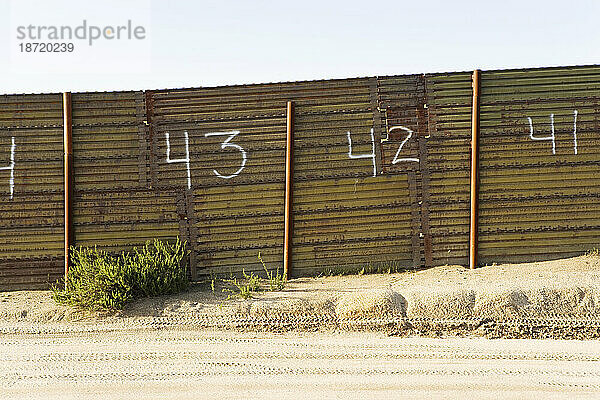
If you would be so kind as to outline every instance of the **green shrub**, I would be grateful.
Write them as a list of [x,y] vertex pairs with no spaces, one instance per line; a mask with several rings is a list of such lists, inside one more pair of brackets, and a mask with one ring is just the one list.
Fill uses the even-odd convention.
[[148,241],[143,248],[139,249],[135,248],[132,254],[128,254],[128,260],[127,264],[131,266],[133,275],[133,294],[137,297],[144,297],[178,293],[187,288],[189,282],[187,276],[186,264],[182,262],[187,254],[184,244],[177,239],[176,243],[170,244],[156,239],[152,242]]
[[176,293],[188,287],[188,282],[186,266],[183,261],[187,253],[185,246],[179,239],[173,244],[166,243],[156,239],[149,241],[141,249],[135,248],[132,253],[124,252],[117,256],[95,248],[88,248],[80,247],[71,249],[71,265],[65,284],[53,287],[53,297],[57,302],[91,310],[109,310],[122,309],[126,303],[134,298]]
[[267,279],[267,283],[269,287],[269,291],[280,291],[284,289],[287,281],[286,277],[282,274],[280,274],[279,267],[277,267],[276,272],[270,272],[267,267],[261,256],[260,251],[258,254],[258,258],[262,265],[266,273]]
[[257,275],[255,275],[252,271],[249,276],[243,269],[243,282],[238,281],[237,278],[225,279],[222,281],[233,286],[235,289],[227,288],[223,288],[222,291],[230,293],[227,298],[230,299],[237,297],[244,299],[248,299],[252,298],[252,294],[261,290],[262,279]]
[[[230,286],[222,289],[222,292],[230,293],[226,299],[230,299],[238,297],[244,299],[248,299],[252,298],[254,293],[262,291],[280,291],[284,289],[287,282],[286,277],[279,272],[279,268],[277,268],[276,272],[269,271],[262,257],[260,251],[258,254],[258,258],[261,263],[266,274],[266,280],[263,280],[260,276],[256,275],[252,272],[248,274],[242,269],[242,279],[238,281],[238,279],[234,277],[227,279],[223,279],[222,281]],[[215,278],[212,278],[211,283],[211,287],[214,294],[215,289]]]

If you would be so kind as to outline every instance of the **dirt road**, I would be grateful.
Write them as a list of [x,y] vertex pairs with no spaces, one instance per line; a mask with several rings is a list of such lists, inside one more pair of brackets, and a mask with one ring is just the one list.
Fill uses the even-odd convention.
[[1,335],[0,340],[0,397],[8,399],[63,399],[67,398],[146,399],[216,398],[221,399],[318,398],[369,399],[382,398],[598,398],[600,394],[600,341],[518,340],[492,340],[480,338],[451,338],[441,339],[388,337],[375,333],[288,333],[284,334],[211,332],[195,330],[158,330],[125,332],[46,335]]

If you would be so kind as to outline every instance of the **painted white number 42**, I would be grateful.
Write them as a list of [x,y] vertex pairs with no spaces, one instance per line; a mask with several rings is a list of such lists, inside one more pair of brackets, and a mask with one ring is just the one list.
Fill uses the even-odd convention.
[[[375,177],[377,173],[376,167],[375,152],[375,145],[373,129],[372,128],[370,133],[372,149],[371,153],[363,154],[353,154],[352,142],[351,135],[351,131],[347,131],[348,147],[349,145],[348,156],[351,159],[357,159],[368,158],[372,159],[373,171],[373,177]],[[412,130],[403,126],[395,126],[389,129],[389,133],[390,133],[396,130],[401,130],[406,132],[407,134],[406,138],[401,142],[399,147],[395,154],[394,158],[392,161],[392,165],[402,162],[419,162],[419,158],[400,158],[400,154],[405,144],[409,141],[413,134]]]

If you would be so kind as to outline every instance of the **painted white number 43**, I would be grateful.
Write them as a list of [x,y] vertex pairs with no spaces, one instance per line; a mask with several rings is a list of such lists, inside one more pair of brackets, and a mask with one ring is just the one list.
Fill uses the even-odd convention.
[[[227,136],[225,140],[221,143],[221,149],[226,150],[224,149],[232,148],[238,150],[241,154],[241,164],[238,170],[234,173],[230,175],[223,175],[213,168],[213,173],[218,177],[224,179],[230,179],[240,174],[245,167],[247,159],[247,152],[240,146],[231,142],[241,131],[229,131],[227,132],[214,132],[206,133],[204,137],[219,136]],[[169,132],[165,133],[166,143],[167,148],[166,151],[166,163],[185,163],[187,171],[187,185],[189,190],[191,187],[190,159],[189,148],[189,140],[188,131],[183,132],[185,143],[185,158],[175,159],[170,159],[171,147]]]

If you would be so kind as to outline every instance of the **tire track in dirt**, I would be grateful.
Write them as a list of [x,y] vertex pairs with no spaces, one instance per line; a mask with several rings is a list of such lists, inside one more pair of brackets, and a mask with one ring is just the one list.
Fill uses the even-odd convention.
[[468,390],[491,394],[526,392],[542,394],[597,395],[600,385],[600,341],[500,340],[447,338],[441,339],[387,337],[377,333],[335,334],[253,334],[247,337],[231,332],[160,330],[158,331],[45,335],[0,335],[0,366],[0,389],[10,398],[32,398],[31,394],[69,398],[95,387],[106,398],[118,398],[129,390],[143,391],[155,384],[185,396],[188,387],[202,387],[206,394],[229,398],[250,388],[257,393],[262,391],[267,395],[288,390],[291,398],[298,398],[304,389],[306,394],[324,390],[332,396],[339,390],[348,390],[348,399],[368,390],[387,395],[408,393],[418,397],[434,390],[456,390],[464,399]]

